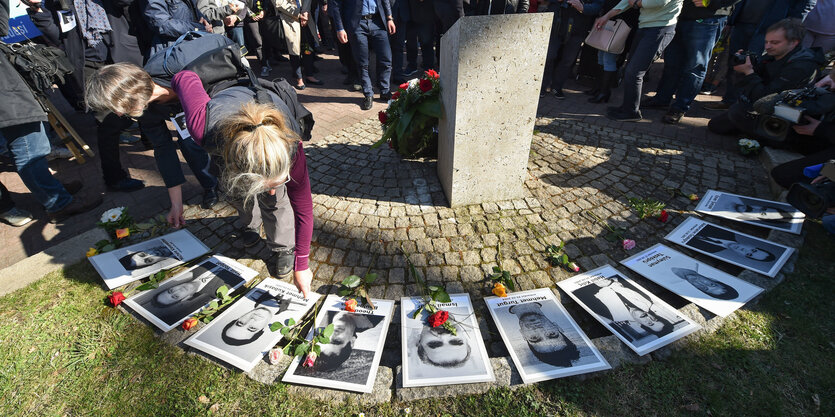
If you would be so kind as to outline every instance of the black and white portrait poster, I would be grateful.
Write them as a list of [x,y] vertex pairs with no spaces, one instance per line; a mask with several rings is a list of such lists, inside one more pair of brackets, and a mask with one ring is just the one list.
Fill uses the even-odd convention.
[[718,226],[690,217],[683,222],[665,237],[667,240],[731,264],[757,272],[773,278],[779,271],[791,255],[794,249],[755,237]]
[[556,283],[562,289],[596,319],[639,355],[644,355],[698,330],[700,326],[682,315],[675,309],[609,265],[596,269]]
[[230,293],[256,276],[257,272],[227,257],[215,255],[162,283],[155,289],[144,291],[125,300],[126,305],[164,332],[168,331],[179,325],[187,318],[195,314],[212,301],[217,299],[217,290],[222,286],[226,285]]
[[88,258],[94,267],[103,279],[108,288],[112,289],[149,276],[159,271],[170,268],[191,260],[209,252],[209,248],[184,228],[178,231],[143,242],[97,255]]
[[611,367],[558,301],[550,289],[545,288],[511,293],[506,297],[488,297],[484,299],[506,346],[524,382],[529,383],[609,369]]
[[789,204],[785,203],[743,196],[712,190],[708,190],[695,209],[698,212],[771,229],[792,233],[799,234],[805,218],[804,214]]
[[272,278],[267,278],[230,306],[221,314],[187,340],[185,344],[221,360],[246,372],[250,371],[279,341],[282,337],[281,333],[271,331],[269,325],[274,322],[286,324],[289,318],[298,323],[301,319],[313,306],[320,297],[318,293],[310,293],[310,298],[305,299],[295,286]]
[[763,289],[712,267],[661,244],[657,244],[652,247],[622,261],[622,264],[652,281],[705,309],[717,315],[725,317],[759,294]]
[[[288,382],[351,391],[367,393],[372,392],[388,329],[394,309],[394,301],[372,299],[375,309],[359,304],[353,313],[344,310],[345,298],[335,295],[330,295],[325,299],[322,309],[316,317],[316,327],[322,329],[330,324],[334,324],[334,332],[330,339],[330,343],[319,345],[321,350],[312,367],[305,367],[301,365],[303,358],[296,357],[285,374],[282,382]],[[307,337],[309,341],[313,334],[312,328]]]
[[427,322],[428,313],[424,311],[416,319],[411,317],[424,303],[421,297],[405,297],[401,298],[402,362],[403,387],[491,382],[495,379],[469,296],[465,293],[450,295],[451,303],[437,303],[438,308],[449,313],[449,322],[456,327],[456,335],[440,326],[432,328]]

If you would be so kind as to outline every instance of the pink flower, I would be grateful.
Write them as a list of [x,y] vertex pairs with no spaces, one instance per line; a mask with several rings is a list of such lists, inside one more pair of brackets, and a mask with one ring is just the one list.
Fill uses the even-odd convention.
[[699,196],[695,194],[690,194],[688,198],[692,201],[696,201],[699,200]]
[[268,359],[270,364],[274,365],[278,364],[278,363],[283,355],[283,353],[281,349],[276,348],[269,350],[269,354]]
[[623,249],[626,250],[630,250],[636,247],[636,242],[633,240],[629,239],[624,239],[622,242]]
[[302,366],[305,367],[313,367],[316,359],[318,355],[314,352],[309,352],[304,361]]
[[658,219],[663,223],[665,223],[668,221],[669,217],[668,212],[667,214],[666,210],[662,210]]
[[572,262],[568,264],[567,268],[572,271],[575,272],[579,272],[580,268],[575,262]]

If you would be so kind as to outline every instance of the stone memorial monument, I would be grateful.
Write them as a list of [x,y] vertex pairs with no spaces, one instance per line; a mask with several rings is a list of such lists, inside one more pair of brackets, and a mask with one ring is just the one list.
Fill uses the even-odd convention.
[[464,17],[458,20],[441,39],[440,66],[441,100],[443,111],[439,123],[438,175],[451,207],[524,197],[524,186],[540,88],[552,22],[552,13],[521,14]]

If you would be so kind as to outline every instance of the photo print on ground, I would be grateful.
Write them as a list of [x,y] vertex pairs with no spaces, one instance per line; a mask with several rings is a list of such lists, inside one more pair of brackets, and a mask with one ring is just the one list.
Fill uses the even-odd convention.
[[757,272],[770,277],[774,277],[793,253],[794,249],[722,227],[691,217],[689,217],[664,238],[669,241],[731,264]]
[[596,269],[556,283],[562,289],[596,319],[639,355],[644,355],[698,330],[700,326],[681,314],[675,309],[609,265]]
[[178,231],[129,246],[100,254],[88,258],[102,278],[109,289],[113,289],[129,283],[149,276],[159,271],[173,267],[196,258],[209,252],[209,248],[184,228]]
[[311,292],[306,300],[294,285],[271,278],[267,278],[234,303],[225,311],[185,341],[185,344],[247,372],[251,371],[258,363],[282,338],[281,332],[272,332],[268,325],[277,321],[285,324],[289,318],[298,323],[314,305],[319,298],[319,294]]
[[732,313],[760,293],[763,289],[710,266],[662,244],[656,245],[622,261],[622,264],[652,281],[695,304],[717,315],[725,317]]
[[226,285],[230,293],[258,275],[257,272],[227,257],[216,255],[203,261],[189,269],[161,283],[157,288],[139,293],[126,300],[125,304],[138,314],[156,326],[164,332],[168,331],[181,324],[184,320],[200,311],[204,306],[217,299],[217,291],[221,286]]
[[546,380],[610,369],[610,365],[557,300],[551,289],[543,288],[528,291],[514,292],[505,297],[488,297],[484,299],[496,325],[518,371],[526,384]]
[[417,319],[411,317],[425,301],[420,297],[401,297],[401,334],[403,387],[411,387],[459,384],[495,381],[493,372],[468,293],[450,294],[451,302],[437,304],[437,308],[449,312],[449,320],[458,330],[456,336],[440,326],[432,327],[419,315]]
[[[321,352],[316,359],[312,367],[304,367],[300,364],[305,358],[296,357],[288,369],[282,381],[329,388],[367,393],[372,392],[394,308],[394,301],[372,299],[375,309],[361,304],[356,307],[355,312],[344,311],[345,298],[332,294],[325,299],[322,309],[316,317],[316,328],[322,328],[334,323],[334,332],[328,344],[320,344]],[[307,337],[309,341],[313,333],[312,328]]]
[[785,203],[748,197],[714,190],[708,190],[694,210],[698,212],[748,224],[795,234],[799,234],[805,218],[804,214],[789,204]]

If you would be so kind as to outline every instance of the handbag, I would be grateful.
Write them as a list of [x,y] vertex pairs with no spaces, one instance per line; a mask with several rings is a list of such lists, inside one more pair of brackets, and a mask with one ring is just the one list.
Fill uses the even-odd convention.
[[593,28],[585,40],[585,44],[602,51],[615,54],[620,54],[624,51],[627,38],[632,28],[621,19],[609,20],[604,27],[598,30]]

